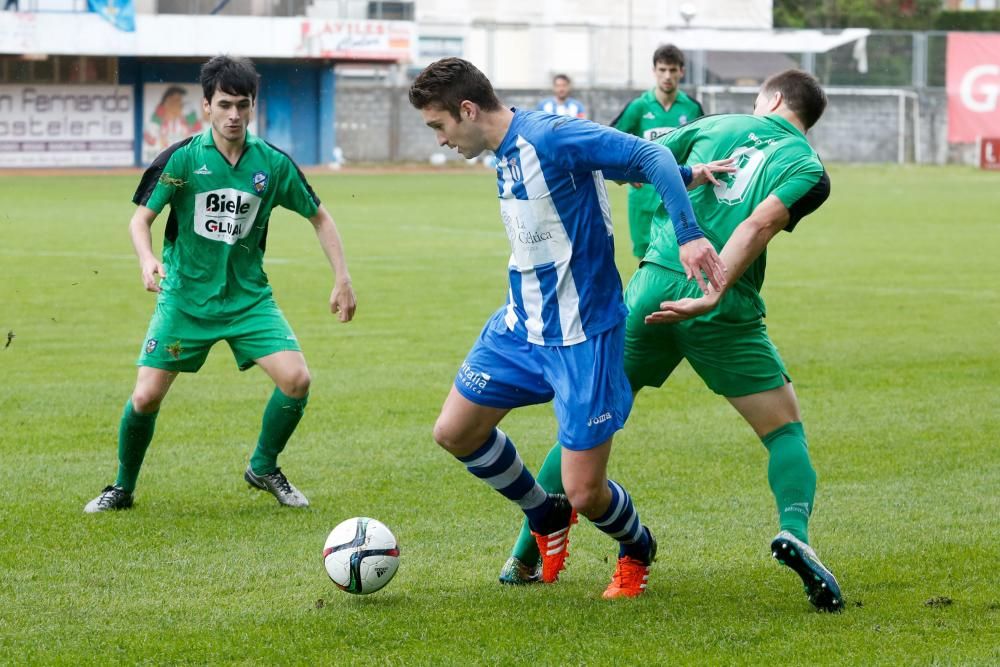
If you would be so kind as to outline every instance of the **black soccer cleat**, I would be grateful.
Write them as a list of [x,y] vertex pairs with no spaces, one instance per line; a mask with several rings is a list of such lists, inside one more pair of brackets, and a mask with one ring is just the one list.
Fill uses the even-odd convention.
[[251,487],[271,493],[281,505],[292,507],[309,507],[309,501],[298,489],[291,484],[279,468],[270,474],[256,475],[249,465],[244,474],[244,479]]
[[812,548],[787,531],[781,531],[771,542],[772,556],[781,564],[793,570],[802,580],[808,600],[817,610],[834,613],[842,611],[844,607],[843,597],[839,584],[831,571],[826,568],[818,558]]
[[122,510],[132,508],[134,500],[134,493],[127,492],[116,486],[110,485],[105,487],[99,496],[95,498],[86,505],[84,509],[84,513],[95,513],[113,510]]

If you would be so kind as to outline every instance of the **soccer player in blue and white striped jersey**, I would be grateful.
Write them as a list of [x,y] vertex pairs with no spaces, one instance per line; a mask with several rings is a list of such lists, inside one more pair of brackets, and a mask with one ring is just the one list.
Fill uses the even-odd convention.
[[[491,149],[497,156],[497,188],[501,217],[511,244],[508,302],[491,317],[461,367],[434,428],[435,441],[465,464],[469,471],[518,505],[527,517],[542,554],[542,580],[555,581],[566,560],[569,528],[577,511],[620,543],[618,566],[604,597],[634,596],[643,593],[656,546],[623,487],[605,476],[613,435],[622,428],[632,407],[632,393],[623,368],[625,306],[616,265],[610,211],[602,173],[617,180],[650,182],[661,196],[676,231],[684,270],[706,290],[725,284],[725,267],[696,222],[684,185],[692,172],[679,168],[671,153],[659,146],[589,121],[502,107],[488,79],[467,60],[448,58],[433,63],[416,78],[408,95],[442,146],[454,147],[467,159]],[[514,446],[497,425],[512,408],[554,400],[559,442],[563,445],[562,474],[566,496],[548,495],[524,466]]]
[[552,114],[568,116],[578,118],[586,118],[586,112],[583,103],[570,96],[571,82],[568,76],[564,74],[558,74],[553,77],[552,86],[553,96],[546,98],[539,103],[536,110]]

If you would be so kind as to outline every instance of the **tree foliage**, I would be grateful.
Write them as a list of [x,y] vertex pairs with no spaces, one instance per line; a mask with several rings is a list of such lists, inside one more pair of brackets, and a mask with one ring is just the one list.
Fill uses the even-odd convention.
[[779,28],[853,28],[925,30],[934,28],[935,19],[942,9],[942,0],[773,0],[774,27]]

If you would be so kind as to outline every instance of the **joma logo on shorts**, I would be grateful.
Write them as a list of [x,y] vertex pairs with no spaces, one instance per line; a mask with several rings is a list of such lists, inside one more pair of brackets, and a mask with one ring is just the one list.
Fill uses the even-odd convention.
[[610,412],[606,412],[598,416],[588,419],[587,424],[588,427],[600,424],[609,420],[613,417]]

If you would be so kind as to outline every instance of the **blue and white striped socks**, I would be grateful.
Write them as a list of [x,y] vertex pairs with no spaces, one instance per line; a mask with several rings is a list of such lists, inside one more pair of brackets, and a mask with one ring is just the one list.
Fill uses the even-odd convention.
[[641,523],[630,497],[626,490],[613,480],[609,480],[608,484],[611,494],[611,501],[607,510],[602,516],[592,520],[593,524],[620,543],[620,556],[628,555],[643,560],[647,557],[649,546],[649,535]]
[[551,502],[548,495],[523,464],[512,442],[500,429],[494,428],[490,438],[477,450],[466,456],[457,458],[464,463],[470,472],[519,506],[528,518],[530,524],[538,526],[551,509]]

